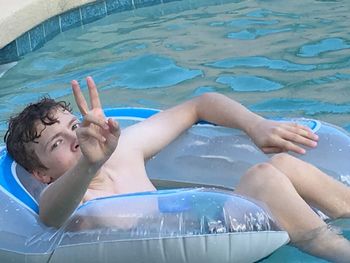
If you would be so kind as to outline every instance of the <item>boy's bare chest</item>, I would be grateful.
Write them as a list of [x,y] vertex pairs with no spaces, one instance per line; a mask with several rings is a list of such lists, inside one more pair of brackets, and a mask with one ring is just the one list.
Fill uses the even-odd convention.
[[84,197],[84,201],[90,200],[95,198],[121,194],[147,191],[151,191],[155,190],[155,188],[149,179],[146,172],[144,162],[135,162],[129,165],[110,159],[106,163],[101,169],[98,180],[92,181]]

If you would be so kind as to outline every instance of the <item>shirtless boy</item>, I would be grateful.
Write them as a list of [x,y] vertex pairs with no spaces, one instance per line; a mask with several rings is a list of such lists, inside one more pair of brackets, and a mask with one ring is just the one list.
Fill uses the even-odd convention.
[[293,123],[283,123],[267,120],[251,112],[240,104],[222,95],[214,93],[206,94],[159,113],[142,122],[121,130],[115,120],[105,118],[94,81],[90,76],[87,80],[91,106],[90,110],[77,81],[72,80],[72,88],[77,105],[83,117],[81,123],[68,109],[65,104],[46,99],[36,104],[30,105],[16,117],[11,118],[5,139],[9,153],[37,179],[49,185],[42,194],[40,200],[40,219],[49,226],[60,227],[72,214],[79,204],[98,197],[127,193],[155,190],[145,171],[145,162],[199,120],[204,120],[223,126],[242,129],[264,153],[280,153],[273,156],[269,162],[255,165],[247,171],[236,188],[237,193],[255,198],[266,203],[280,225],[289,233],[292,243],[311,254],[336,262],[350,262],[350,242],[328,229],[326,225],[310,207],[308,203],[320,209],[332,218],[346,217],[350,215],[350,192],[349,188],[326,175],[314,166],[281,152],[292,151],[303,155],[305,151],[300,145],[316,147],[318,137],[309,128]]

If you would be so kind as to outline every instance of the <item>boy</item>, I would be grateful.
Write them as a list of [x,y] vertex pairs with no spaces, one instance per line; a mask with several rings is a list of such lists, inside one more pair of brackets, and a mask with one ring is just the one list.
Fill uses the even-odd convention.
[[[281,123],[267,120],[253,113],[238,103],[222,95],[213,93],[203,95],[157,114],[146,120],[129,127],[121,131],[116,120],[106,119],[103,113],[97,90],[92,78],[87,77],[91,106],[90,110],[77,82],[72,80],[72,88],[77,105],[83,117],[81,124],[70,112],[66,103],[45,99],[29,106],[16,117],[10,120],[9,129],[5,137],[8,150],[15,160],[30,172],[35,178],[49,185],[42,194],[40,200],[40,217],[44,223],[50,226],[59,227],[72,214],[79,204],[95,198],[117,194],[155,190],[145,171],[145,162],[191,126],[200,120],[204,120],[223,126],[241,129],[251,137],[255,143],[266,153],[292,151],[302,154],[306,151],[297,144],[316,147],[318,137],[309,128],[293,123]],[[325,223],[317,216],[305,201],[319,208],[334,218],[350,215],[350,192],[347,187],[329,177],[316,168],[286,154],[274,155],[269,163],[258,164],[247,171],[236,189],[237,193],[250,196],[266,203],[282,227],[287,230],[293,243],[310,253],[333,261],[346,262],[350,257],[350,246],[348,241],[338,236],[327,228]],[[330,199],[325,197],[334,196]]]

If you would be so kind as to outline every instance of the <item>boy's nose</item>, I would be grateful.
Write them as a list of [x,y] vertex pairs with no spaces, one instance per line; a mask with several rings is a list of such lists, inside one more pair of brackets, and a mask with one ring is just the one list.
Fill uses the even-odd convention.
[[72,151],[76,151],[79,150],[79,144],[77,139],[73,142],[72,147]]
[[77,144],[79,143],[75,144],[74,149],[76,149],[76,151],[79,147],[79,144]]
[[75,132],[73,132],[71,133],[70,134],[71,145],[72,151],[77,151],[79,149],[79,145],[76,133]]

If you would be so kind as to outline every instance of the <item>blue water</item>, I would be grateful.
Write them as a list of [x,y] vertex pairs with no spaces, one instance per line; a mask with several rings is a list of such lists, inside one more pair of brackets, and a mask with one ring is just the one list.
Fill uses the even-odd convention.
[[[36,51],[27,55],[0,78],[0,134],[4,134],[8,117],[26,104],[40,97],[48,95],[54,98],[74,102],[70,89],[70,80],[78,79],[86,91],[83,77],[92,75],[100,88],[101,99],[105,107],[133,106],[165,108],[206,92],[216,91],[238,100],[251,109],[267,117],[283,116],[288,117],[303,116],[330,122],[350,130],[350,36],[349,31],[350,1],[318,1],[314,0],[294,1],[263,0],[248,1],[208,0],[188,1],[184,0],[109,16],[91,24],[62,33]],[[290,247],[284,247],[263,262],[321,262]]]
[[102,99],[106,107],[127,106],[139,106],[165,108],[205,92],[218,91],[238,100],[248,107],[268,117],[283,116],[304,116],[332,122],[349,130],[350,40],[348,25],[350,3],[343,1],[260,1],[209,1],[180,1],[109,16],[91,24],[62,33],[42,48],[26,56],[0,78],[0,134],[4,133],[8,117],[27,103],[45,95],[74,102],[70,90],[70,80],[76,78],[82,81],[86,75],[92,75],[100,86]]

